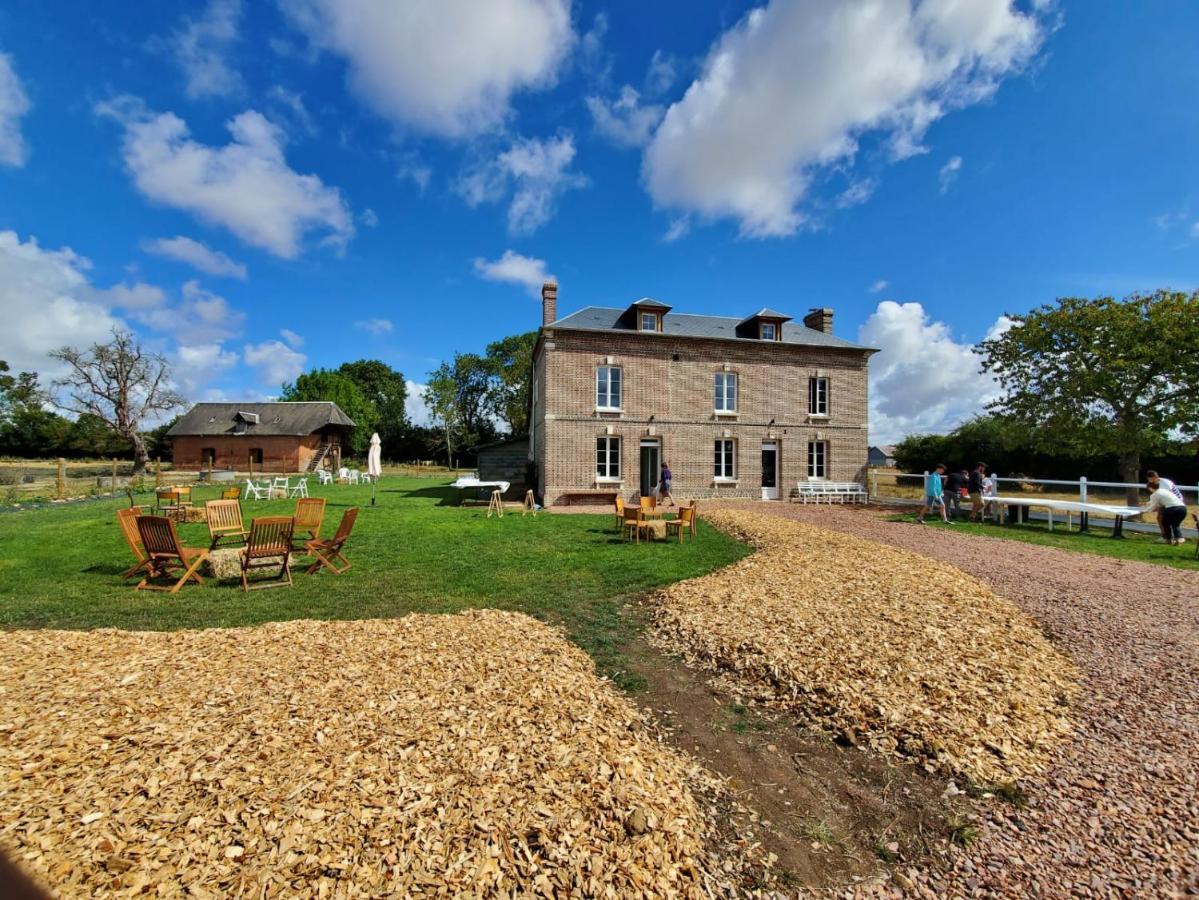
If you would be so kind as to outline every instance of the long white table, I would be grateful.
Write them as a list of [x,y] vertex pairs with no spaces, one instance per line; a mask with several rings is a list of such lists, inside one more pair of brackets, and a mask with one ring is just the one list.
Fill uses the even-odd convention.
[[[1052,532],[1054,523],[1053,512],[1079,513],[1080,517],[1090,514],[1097,514],[1114,517],[1115,522],[1112,537],[1117,538],[1123,537],[1123,520],[1128,517],[1136,516],[1144,512],[1138,507],[1103,504],[1032,497],[1014,497],[997,495],[989,497],[983,496],[984,503],[1030,508],[1035,507],[1046,508],[1048,515],[1048,528]],[[998,519],[1002,523],[1002,512]]]
[[[481,481],[475,477],[463,476],[457,479],[451,486],[460,490],[492,488],[500,490],[501,494],[507,493],[510,486],[510,482],[504,481]],[[466,501],[464,495],[460,500],[460,504]]]

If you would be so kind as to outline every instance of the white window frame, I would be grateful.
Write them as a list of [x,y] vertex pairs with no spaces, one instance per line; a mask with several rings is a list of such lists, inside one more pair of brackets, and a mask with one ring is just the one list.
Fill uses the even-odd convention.
[[719,371],[714,373],[714,410],[716,415],[736,415],[738,400],[738,377],[736,372]]
[[640,314],[640,330],[658,332],[660,318],[658,313],[642,311]]
[[777,340],[777,334],[778,324],[771,322],[761,322],[759,332],[761,340]]
[[598,435],[596,446],[596,483],[617,483],[622,480],[621,471],[621,440],[619,436],[607,435]]
[[809,380],[809,416],[816,417],[829,417],[829,379],[825,376],[811,376]]
[[[623,396],[623,373],[620,366],[614,365],[599,365],[596,369],[595,391],[596,407],[597,411],[620,412],[622,408]],[[601,372],[607,372],[606,385],[606,390],[601,394]],[[617,387],[614,399],[612,386],[612,372],[618,373],[616,380]],[[616,402],[612,403],[613,398]]]
[[[829,462],[828,442],[823,440],[808,441],[808,481],[823,481],[828,479]],[[820,473],[816,474],[819,467]]]
[[731,438],[716,438],[714,445],[714,481],[718,483],[730,483],[736,481],[737,453],[736,440]]

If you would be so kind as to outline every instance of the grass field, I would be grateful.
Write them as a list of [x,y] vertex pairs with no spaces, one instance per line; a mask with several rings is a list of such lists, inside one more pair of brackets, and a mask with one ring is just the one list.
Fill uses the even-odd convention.
[[[0,513],[0,627],[86,629],[104,627],[143,630],[237,626],[297,618],[350,619],[397,616],[412,612],[452,612],[479,607],[517,610],[565,627],[567,635],[595,658],[602,671],[622,681],[622,647],[640,628],[632,596],[681,579],[696,576],[741,558],[749,548],[701,523],[695,541],[630,544],[622,542],[610,514],[522,517],[517,513],[489,520],[483,507],[458,508],[456,491],[433,479],[388,477],[379,486],[377,507],[369,507],[371,487],[332,485],[313,490],[328,501],[322,535],[330,536],[347,507],[357,505],[362,509],[347,553],[355,565],[345,576],[296,574],[295,587],[244,593],[235,581],[186,586],[176,595],[135,590],[118,576],[133,561],[115,520],[115,511],[128,500],[99,500]],[[251,516],[290,514],[294,501],[243,502],[247,525]],[[208,546],[204,524],[182,524],[178,532],[190,546]],[[219,487],[196,487],[196,503],[218,496]]]
[[[1051,533],[1044,524],[1034,523],[1001,526],[989,522],[974,524],[964,520],[958,520],[948,526],[931,514],[923,527],[950,529],[963,532],[1045,545],[1078,552],[1182,568],[1199,570],[1199,560],[1195,559],[1194,543],[1190,540],[1182,546],[1157,544],[1157,535],[1138,534],[1126,530],[1124,539],[1113,539],[1106,529],[1083,533],[1066,530],[1060,521]],[[908,521],[915,524],[915,513],[892,516],[892,521]]]

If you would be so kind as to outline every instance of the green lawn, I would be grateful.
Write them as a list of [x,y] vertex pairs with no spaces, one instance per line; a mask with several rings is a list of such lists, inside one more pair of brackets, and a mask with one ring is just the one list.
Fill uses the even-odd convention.
[[[1157,544],[1157,535],[1140,534],[1126,530],[1124,539],[1113,539],[1106,528],[1083,533],[1074,530],[1067,532],[1063,522],[1058,522],[1051,533],[1043,522],[1001,526],[990,522],[974,524],[958,519],[951,526],[930,515],[924,527],[939,528],[1050,546],[1073,551],[1188,569],[1199,569],[1199,560],[1195,559],[1195,546],[1192,540],[1181,546]],[[891,516],[892,521],[905,521],[914,523],[915,514]]]
[[[389,477],[379,486],[377,507],[370,508],[370,487],[328,485],[313,492],[328,499],[322,536],[330,536],[346,507],[362,507],[347,553],[355,565],[345,576],[296,574],[295,587],[243,593],[236,581],[187,586],[175,595],[135,590],[118,576],[132,561],[113,514],[127,499],[95,501],[0,513],[0,627],[85,629],[103,627],[143,630],[237,626],[299,618],[343,619],[399,616],[411,612],[442,613],[477,607],[517,610],[564,626],[572,639],[594,656],[604,672],[622,680],[622,647],[640,626],[635,605],[627,602],[639,593],[731,563],[749,551],[745,546],[701,523],[695,541],[631,545],[620,540],[612,515],[540,515],[535,518],[509,512],[502,520],[486,518],[485,507],[454,507],[458,492],[430,479]],[[247,526],[251,516],[290,514],[294,501],[243,502]],[[192,546],[207,546],[207,530],[203,524],[179,525],[180,537]],[[216,487],[199,487],[194,494],[197,504],[220,494]],[[138,502],[152,503],[152,495],[141,495]]]

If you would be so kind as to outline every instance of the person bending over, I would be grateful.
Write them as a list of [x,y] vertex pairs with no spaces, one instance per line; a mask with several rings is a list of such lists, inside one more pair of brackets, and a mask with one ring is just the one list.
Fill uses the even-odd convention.
[[1159,482],[1147,482],[1146,489],[1150,492],[1149,503],[1142,509],[1142,513],[1158,512],[1162,536],[1160,542],[1178,545],[1186,542],[1181,533],[1181,525],[1186,515],[1186,506],[1176,493],[1161,485]]

